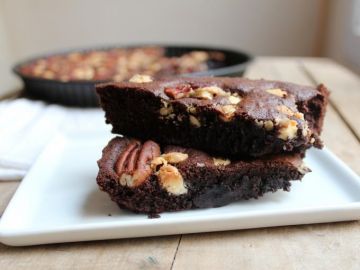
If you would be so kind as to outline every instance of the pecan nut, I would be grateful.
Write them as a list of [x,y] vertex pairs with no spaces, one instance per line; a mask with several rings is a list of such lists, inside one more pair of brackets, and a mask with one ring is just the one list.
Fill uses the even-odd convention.
[[232,162],[228,159],[217,158],[213,158],[214,165],[217,166],[226,166],[230,164]]
[[283,119],[276,120],[276,125],[279,126],[279,132],[278,137],[283,140],[290,140],[296,137],[297,136],[298,126],[297,128],[298,123],[294,120],[289,119],[287,118]]
[[171,98],[176,99],[178,99],[188,97],[190,96],[190,94],[193,90],[191,86],[192,85],[185,84],[183,85],[179,85],[175,87],[169,87],[164,89],[165,94]]
[[173,166],[169,164],[162,166],[157,173],[159,182],[162,187],[168,192],[174,195],[181,195],[187,193],[187,188],[184,182],[184,180],[181,174],[178,169],[174,166]]
[[211,100],[216,96],[230,96],[230,93],[225,91],[221,88],[217,86],[209,86],[205,87],[201,87],[196,89],[192,95],[194,97],[203,99],[207,99]]
[[219,113],[220,111],[220,117],[223,121],[227,122],[231,120],[235,114],[236,110],[236,106],[234,105],[226,105],[220,106],[221,105],[215,107],[215,108]]
[[287,96],[287,92],[279,88],[270,88],[272,89],[267,89],[266,92],[268,92],[270,94],[275,95],[279,97],[285,98]]
[[169,163],[174,164],[179,163],[184,161],[188,158],[188,154],[179,152],[170,152],[168,153],[162,154],[161,156],[154,158],[151,162],[151,166],[153,170],[155,170],[160,166],[166,165]]
[[152,160],[160,155],[160,149],[159,145],[152,141],[147,141],[142,145],[140,141],[132,140],[127,146],[125,150],[121,153],[115,165],[115,171],[119,177],[119,181],[121,185],[131,187],[135,187],[140,185],[151,175],[152,171],[150,164]]

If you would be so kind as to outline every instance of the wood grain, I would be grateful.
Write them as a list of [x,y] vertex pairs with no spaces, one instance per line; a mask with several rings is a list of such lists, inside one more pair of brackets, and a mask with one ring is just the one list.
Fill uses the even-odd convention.
[[[184,235],[180,243],[173,269],[303,269],[358,269],[359,263],[360,246],[359,242],[360,222],[348,222],[346,223],[311,225],[273,228],[205,234],[189,235]],[[359,173],[360,155],[360,144],[330,105],[326,118],[323,137],[327,146]],[[302,84],[313,84],[313,79],[302,69],[300,60],[291,58],[261,58],[254,62],[246,75],[251,78],[260,78],[289,81]]]
[[15,269],[34,269],[38,270],[59,269],[63,270],[68,269],[153,269],[170,269],[178,242],[179,236],[170,236],[166,237],[159,237],[105,241],[81,243],[48,245],[32,247],[7,247],[0,244],[0,270]]
[[360,251],[360,226],[359,222],[348,222],[346,223],[293,226],[226,232],[189,235],[183,236],[174,265],[173,270],[184,269],[229,269],[239,269],[243,270],[260,269],[284,269],[289,270],[296,269],[307,270],[322,269],[326,270],[333,269],[358,269],[359,263],[358,255]]

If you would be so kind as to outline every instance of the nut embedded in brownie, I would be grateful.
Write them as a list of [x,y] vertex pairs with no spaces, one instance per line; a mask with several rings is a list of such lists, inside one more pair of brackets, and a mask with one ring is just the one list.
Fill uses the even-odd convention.
[[322,144],[319,138],[321,131],[328,98],[328,90],[322,84],[317,87],[303,86],[284,82],[260,80],[250,80],[242,78],[174,78],[152,81],[151,77],[138,76],[127,82],[102,84],[97,86],[97,92],[100,97],[102,107],[105,111],[106,121],[113,126],[113,133],[124,134],[145,140],[153,139],[163,144],[173,144],[200,149],[212,154],[238,158],[260,157],[264,155],[285,152],[303,152],[311,146],[321,148]]
[[112,200],[122,208],[137,212],[152,215],[167,211],[176,211],[197,208],[219,207],[240,200],[260,197],[267,192],[274,192],[279,189],[288,191],[291,185],[290,180],[300,180],[309,169],[303,165],[300,154],[285,154],[245,161],[225,159],[211,156],[201,151],[177,146],[161,146],[153,141],[142,142],[134,139],[116,137],[104,148],[102,158],[98,161],[99,171],[97,178],[97,182],[101,189],[109,194]]
[[54,80],[59,80],[64,82],[83,80],[87,81],[91,80],[104,81],[121,81],[129,79],[135,74],[140,72],[157,77],[204,71],[217,66],[222,67],[225,63],[225,56],[222,52],[216,51],[190,51],[178,56],[167,56],[165,48],[160,47],[139,47],[135,48],[121,48],[105,49],[73,52],[65,54],[61,54],[45,57],[26,63],[19,68],[22,75],[30,77]]

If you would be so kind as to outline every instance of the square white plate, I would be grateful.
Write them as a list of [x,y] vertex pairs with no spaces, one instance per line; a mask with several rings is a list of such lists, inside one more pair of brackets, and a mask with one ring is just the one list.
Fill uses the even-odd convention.
[[96,162],[101,157],[101,150],[113,135],[101,132],[77,132],[60,134],[48,145],[21,184],[6,210],[0,221],[0,241],[8,245],[29,245],[51,243],[163,235],[228,230],[273,226],[329,222],[360,219],[360,178],[328,150],[310,150],[307,155],[306,162],[313,170],[301,181],[293,182],[291,192],[279,191],[265,196],[257,200],[242,201],[218,208],[193,210],[174,213],[162,213],[161,218],[150,219],[146,216],[121,210],[111,201],[106,193],[99,191],[95,180],[98,168]]

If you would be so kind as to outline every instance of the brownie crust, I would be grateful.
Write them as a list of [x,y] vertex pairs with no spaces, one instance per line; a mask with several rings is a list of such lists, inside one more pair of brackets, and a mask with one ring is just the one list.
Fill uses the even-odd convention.
[[319,137],[321,131],[328,98],[328,91],[325,86],[311,87],[276,81],[252,80],[241,78],[172,78],[155,81],[149,80],[139,82],[110,83],[98,85],[97,90],[101,105],[105,111],[106,122],[112,125],[112,132],[146,140],[153,139],[162,144],[179,145],[199,149],[214,155],[218,155],[236,158],[260,157],[265,155],[285,152],[303,152],[311,146],[322,148],[322,143]]
[[[220,207],[236,201],[260,197],[267,192],[274,192],[279,189],[289,191],[291,185],[290,180],[300,180],[309,170],[303,164],[300,154],[287,154],[270,156],[265,158],[245,161],[239,161],[215,158],[201,151],[177,146],[166,146],[162,147],[153,141],[141,142],[135,139],[116,137],[103,149],[102,157],[98,162],[99,170],[97,181],[100,189],[108,193],[113,201],[117,203],[120,208],[127,209],[139,213],[145,213],[151,215],[167,211],[177,211],[198,208]],[[175,174],[169,174],[169,170],[164,170],[166,166],[175,170]]]

